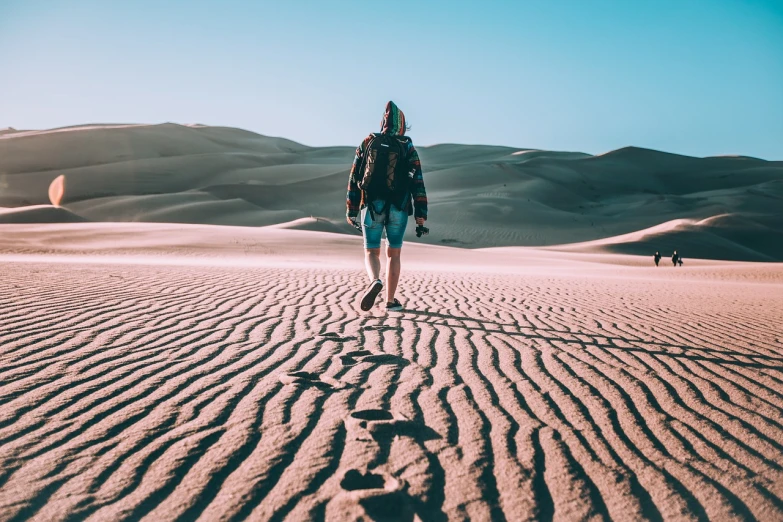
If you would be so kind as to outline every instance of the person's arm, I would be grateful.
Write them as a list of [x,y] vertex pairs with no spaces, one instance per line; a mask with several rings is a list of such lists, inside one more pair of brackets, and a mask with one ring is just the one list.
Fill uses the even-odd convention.
[[364,141],[356,150],[355,158],[354,158],[349,177],[346,201],[346,218],[349,223],[355,220],[359,213],[361,201],[361,192],[357,182],[356,177],[359,173],[363,159],[364,153]]
[[413,198],[414,214],[417,224],[423,224],[428,215],[427,195],[423,179],[423,175],[419,156],[411,141],[410,143],[408,154],[410,166],[414,171],[411,188],[411,194]]

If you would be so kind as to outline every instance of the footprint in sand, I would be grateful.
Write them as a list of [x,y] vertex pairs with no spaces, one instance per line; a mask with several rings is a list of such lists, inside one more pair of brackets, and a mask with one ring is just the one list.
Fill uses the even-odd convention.
[[339,355],[335,356],[340,362],[344,366],[352,366],[358,364],[359,360],[372,354],[372,352],[365,350],[355,350]]
[[298,372],[284,373],[279,375],[279,381],[285,385],[296,386],[312,386],[326,391],[329,390],[336,390],[345,386],[342,384],[334,384],[321,380],[319,375],[314,373],[303,371],[296,371]]
[[332,332],[326,332],[328,333],[319,334],[315,336],[317,339],[321,339],[329,341],[338,342],[349,342],[358,339],[354,336],[340,336],[339,334]]
[[352,412],[344,420],[346,431],[349,437],[355,440],[377,441],[375,439],[385,436],[392,435],[399,431],[403,430],[410,420],[401,414],[385,410],[377,409],[366,409]]
[[343,476],[340,485],[343,490],[348,491],[366,492],[370,494],[383,493],[391,493],[403,490],[405,486],[405,482],[392,476],[382,472],[373,473],[368,471],[364,473],[355,469],[349,469]]
[[410,361],[402,357],[390,354],[372,352],[368,350],[357,350],[338,355],[340,361],[343,366],[352,366],[361,363],[365,363],[383,364],[403,366],[410,364]]
[[404,366],[410,364],[410,361],[402,357],[390,354],[374,354],[376,355],[371,355],[361,358],[361,362],[366,362],[378,364],[386,364]]
[[374,353],[370,351],[365,349],[360,349],[358,350],[351,351],[344,354],[343,355],[345,356],[357,358],[365,357],[373,354]]
[[372,331],[398,331],[403,332],[404,328],[399,326],[395,326],[373,325],[363,326],[363,330]]
[[406,493],[407,483],[401,479],[379,470],[368,471],[364,472],[356,469],[349,469],[344,474],[340,482],[342,491],[327,505],[327,519],[352,520],[379,520],[410,521],[414,520],[414,514],[409,497]]

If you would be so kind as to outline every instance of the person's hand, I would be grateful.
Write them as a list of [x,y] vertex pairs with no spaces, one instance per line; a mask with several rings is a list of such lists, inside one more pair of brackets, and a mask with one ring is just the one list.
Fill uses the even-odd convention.
[[425,221],[425,218],[421,217],[417,217],[416,216],[415,221],[418,226],[420,226],[424,225]]
[[354,216],[346,216],[346,219],[349,224],[358,230],[361,231],[361,227],[357,221],[357,218]]

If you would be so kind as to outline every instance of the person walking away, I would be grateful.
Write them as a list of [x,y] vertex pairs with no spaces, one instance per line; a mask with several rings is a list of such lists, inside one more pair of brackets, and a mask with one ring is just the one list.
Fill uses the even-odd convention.
[[673,266],[677,266],[679,260],[679,256],[677,253],[677,251],[674,251],[671,259],[672,259]]
[[661,258],[661,254],[657,251],[656,252],[654,255],[654,260],[656,267],[660,265],[659,264]]
[[[370,283],[363,296],[360,307],[364,312],[372,308],[384,285],[386,289],[385,306],[387,311],[399,311],[404,308],[395,296],[401,272],[401,250],[408,217],[413,215],[418,226],[423,226],[428,216],[427,199],[420,159],[411,139],[404,134],[409,130],[403,112],[390,100],[386,105],[381,125],[381,132],[371,134],[365,138],[357,149],[349,177],[346,206],[346,219],[353,226],[362,231],[365,251],[365,266]],[[380,277],[380,257],[381,237],[385,229],[386,235],[387,272],[385,286]]]

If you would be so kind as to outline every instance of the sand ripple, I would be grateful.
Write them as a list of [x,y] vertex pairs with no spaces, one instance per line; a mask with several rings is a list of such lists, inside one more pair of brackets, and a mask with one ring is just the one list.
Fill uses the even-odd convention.
[[410,310],[404,313],[359,315],[353,305],[364,282],[359,272],[303,269],[8,263],[0,287],[0,520],[237,520],[368,519],[494,520],[779,520],[783,518],[783,305],[779,285],[534,275],[527,276],[433,273],[405,274],[403,296]]

